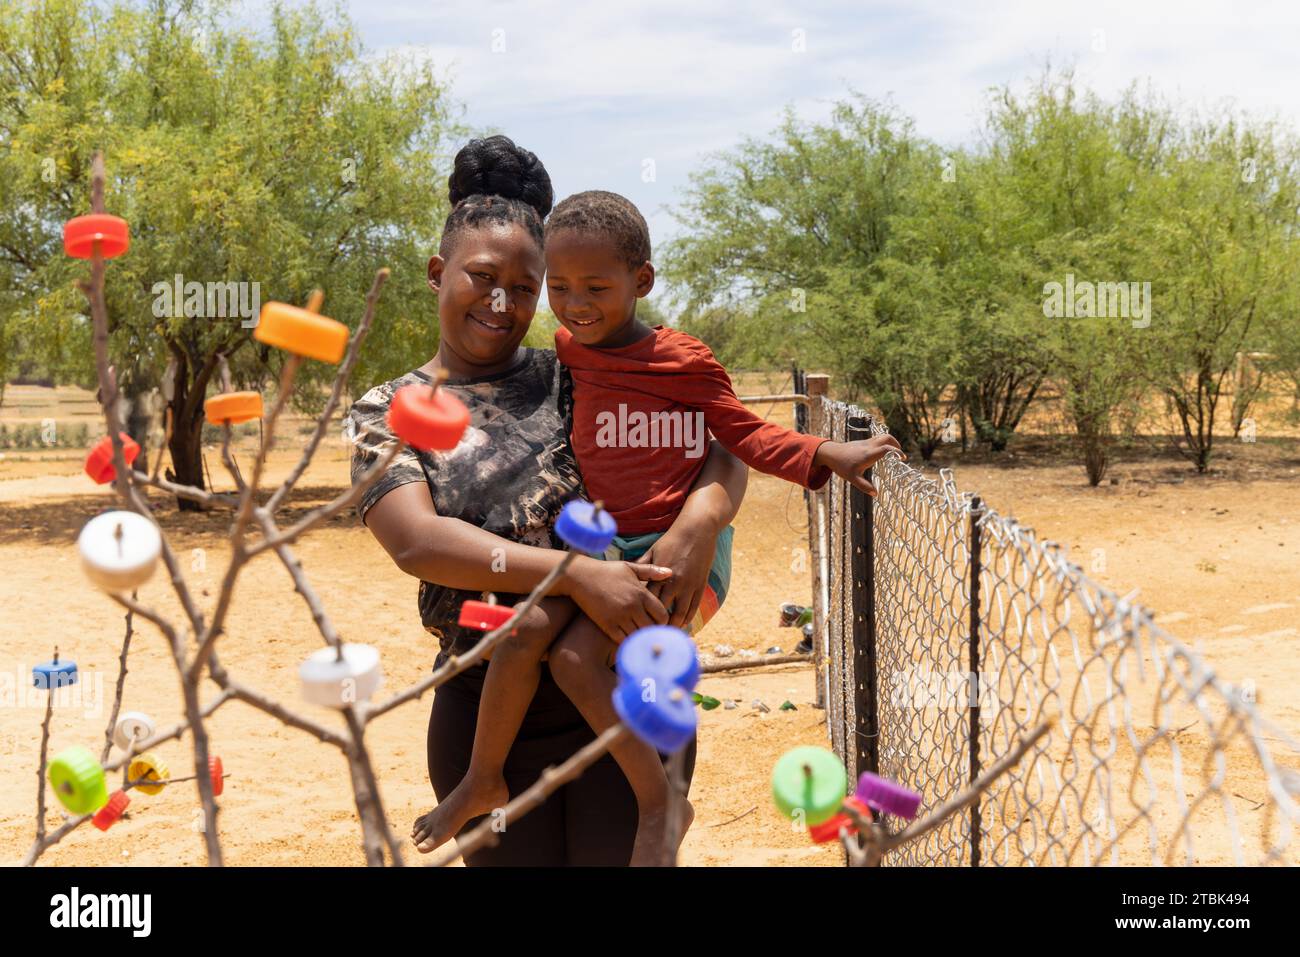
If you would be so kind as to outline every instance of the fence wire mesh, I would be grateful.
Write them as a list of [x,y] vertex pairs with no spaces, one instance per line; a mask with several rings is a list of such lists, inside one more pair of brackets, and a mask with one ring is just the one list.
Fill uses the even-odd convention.
[[[1056,725],[971,811],[886,859],[890,865],[1127,865],[1292,864],[1295,854],[1292,833],[1300,819],[1300,746],[1257,711],[1250,683],[1232,687],[1180,641],[1157,626],[1147,609],[1090,581],[1064,550],[958,489],[947,469],[935,480],[891,455],[872,470],[879,495],[874,501],[834,481],[810,530],[811,553],[822,558],[825,615],[815,625],[825,653],[826,709],[831,744],[854,776],[867,769],[915,788],[931,806],[951,797],[1027,732],[1050,718]],[[810,419],[820,433],[840,441],[882,434],[886,429],[859,408],[822,398]]]

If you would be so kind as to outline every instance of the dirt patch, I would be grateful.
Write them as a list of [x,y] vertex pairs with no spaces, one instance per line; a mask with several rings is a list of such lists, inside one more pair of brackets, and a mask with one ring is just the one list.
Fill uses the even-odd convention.
[[[1254,679],[1261,705],[1283,728],[1300,737],[1300,668],[1293,654],[1300,597],[1300,488],[1295,441],[1279,437],[1231,449],[1230,469],[1197,478],[1187,465],[1135,454],[1115,467],[1119,484],[1089,489],[1079,468],[1028,441],[1001,458],[941,450],[935,465],[956,464],[958,484],[1065,545],[1095,579],[1122,592],[1141,585],[1141,598],[1231,681]],[[43,700],[24,696],[32,663],[47,659],[53,646],[77,661],[84,675],[84,698],[55,712],[51,749],[81,743],[99,751],[115,679],[124,621],[116,605],[86,585],[77,563],[74,539],[84,521],[112,504],[109,494],[80,473],[82,454],[62,449],[8,454],[0,463],[0,606],[4,609],[0,677],[14,691],[0,717],[0,860],[20,860],[33,836],[35,772]],[[771,767],[782,751],[799,744],[826,744],[825,713],[812,708],[813,682],[809,667],[788,667],[705,677],[700,690],[739,706],[702,713],[699,757],[693,793],[698,816],[682,851],[685,864],[840,865],[836,848],[812,846],[772,809],[767,785]],[[361,864],[362,854],[345,764],[336,752],[239,703],[231,703],[210,720],[210,735],[230,774],[219,820],[229,864]],[[388,689],[403,687],[425,674],[435,651],[416,614],[415,582],[398,571],[354,516],[348,514],[303,541],[297,551],[343,636],[382,648]],[[780,601],[809,601],[804,508],[800,490],[755,473],[735,531],[735,577],[728,601],[700,639],[705,652],[722,643],[738,650],[792,649],[799,635],[775,627]],[[231,673],[283,700],[297,702],[296,665],[321,642],[279,561],[262,555],[240,580],[221,653]],[[186,783],[154,797],[136,796],[125,821],[106,833],[83,828],[44,856],[47,864],[201,864],[204,859],[196,791]],[[401,835],[433,799],[423,762],[428,699],[379,718],[368,734],[391,823]],[[228,513],[181,514],[166,497],[151,496],[200,601],[211,603],[225,566]],[[176,676],[160,635],[146,624],[134,636],[124,705],[170,723],[182,714]],[[345,450],[331,439],[288,506],[305,511],[347,484]],[[303,437],[292,427],[272,459],[269,481],[284,475]],[[170,588],[158,577],[141,592],[141,601],[176,615]],[[188,743],[173,742],[158,749],[177,774],[187,774]],[[350,591],[358,567],[372,568],[364,603]],[[219,489],[231,486],[213,449],[208,456]],[[251,461],[254,439],[239,443],[240,462]],[[789,424],[789,407],[775,406],[771,417]],[[778,392],[778,378],[753,390]]]

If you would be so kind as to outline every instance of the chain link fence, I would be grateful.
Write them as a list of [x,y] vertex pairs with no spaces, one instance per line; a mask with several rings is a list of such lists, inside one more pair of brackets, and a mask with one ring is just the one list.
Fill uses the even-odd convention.
[[[1149,610],[1090,581],[1062,549],[956,487],[947,469],[935,480],[891,456],[873,468],[876,500],[837,481],[810,506],[819,673],[832,745],[854,775],[868,769],[921,791],[930,806],[948,799],[1040,722],[1052,719],[1055,727],[972,809],[894,856],[888,863],[918,865],[1288,865],[1296,857],[1292,833],[1300,819],[1300,746],[1256,711],[1251,683],[1231,687],[1184,644],[1155,625]],[[886,430],[862,409],[820,397],[811,402],[808,428],[838,441],[866,438]]]

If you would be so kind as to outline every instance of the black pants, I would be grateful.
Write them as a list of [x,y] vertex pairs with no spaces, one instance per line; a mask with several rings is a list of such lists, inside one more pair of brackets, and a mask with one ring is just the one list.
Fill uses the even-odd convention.
[[[544,804],[506,827],[496,847],[485,847],[467,857],[466,866],[627,866],[631,856],[638,818],[635,796],[617,763],[607,753],[577,778],[554,791]],[[505,775],[512,799],[535,782],[544,768],[561,763],[596,737],[578,710],[555,683],[543,661],[541,682],[505,763]],[[486,663],[462,673],[436,689],[428,727],[427,754],[430,781],[440,802],[459,783],[469,767]],[[693,738],[686,750],[684,771],[688,789],[695,762],[696,742]],[[482,817],[469,821],[462,834],[480,824]]]

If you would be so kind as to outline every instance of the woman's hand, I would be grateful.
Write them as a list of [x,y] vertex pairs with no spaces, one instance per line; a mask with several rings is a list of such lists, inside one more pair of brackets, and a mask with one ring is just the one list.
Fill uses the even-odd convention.
[[620,561],[605,561],[579,555],[569,567],[567,574],[569,582],[566,590],[583,612],[613,640],[620,642],[635,630],[654,624],[666,624],[669,617],[661,600],[647,589],[647,583],[669,578],[673,573],[670,569],[647,563],[635,563]]
[[666,531],[636,562],[671,569],[672,578],[650,582],[648,586],[650,593],[656,596],[669,613],[668,624],[684,629],[694,618],[708,583],[708,577],[716,547],[716,536],[706,528],[689,528],[678,524]]

